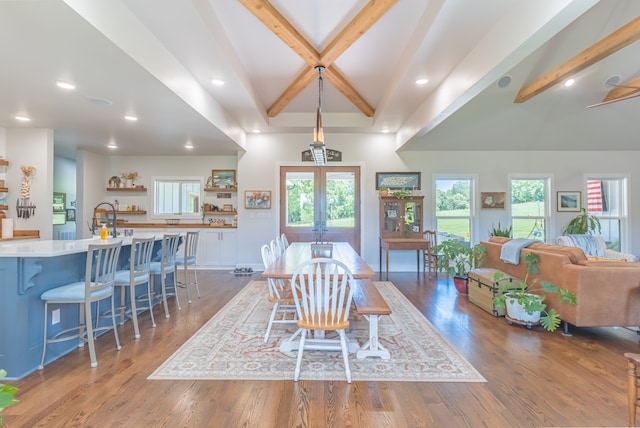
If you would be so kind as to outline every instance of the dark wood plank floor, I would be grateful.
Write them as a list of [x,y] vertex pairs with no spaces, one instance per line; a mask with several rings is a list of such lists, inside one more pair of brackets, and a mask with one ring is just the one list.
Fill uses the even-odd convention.
[[495,318],[456,294],[454,286],[444,277],[434,281],[413,273],[391,273],[390,279],[476,368],[488,381],[484,383],[356,382],[282,381],[150,381],[145,379],[252,278],[208,271],[200,274],[202,297],[178,313],[172,305],[172,317],[166,320],[156,306],[157,328],[151,329],[148,313],[141,317],[142,338],[135,341],[130,322],[119,328],[123,349],[116,352],[111,332],[97,341],[99,367],[93,369],[89,367],[88,348],[79,349],[18,382],[20,403],[4,411],[6,427],[142,427],[331,427],[551,427],[626,426],[625,351],[640,352],[637,334],[628,330],[608,328],[574,329],[572,337],[507,324],[503,318]]

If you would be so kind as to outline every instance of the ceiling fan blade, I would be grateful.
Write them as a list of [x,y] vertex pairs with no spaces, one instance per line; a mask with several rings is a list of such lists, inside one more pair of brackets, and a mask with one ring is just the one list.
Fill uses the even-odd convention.
[[587,106],[587,108],[590,108],[597,107],[609,104],[634,98],[639,97],[640,97],[640,93],[636,93],[634,94],[633,94],[618,98],[594,104]]

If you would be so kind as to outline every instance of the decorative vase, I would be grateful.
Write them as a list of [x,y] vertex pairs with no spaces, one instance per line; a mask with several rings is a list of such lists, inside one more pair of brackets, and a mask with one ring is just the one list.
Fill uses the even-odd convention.
[[125,187],[128,188],[133,188],[133,179],[126,179],[125,183]]
[[456,276],[454,276],[453,281],[454,281],[454,285],[458,293],[461,294],[467,295],[468,293],[468,278],[464,277]]

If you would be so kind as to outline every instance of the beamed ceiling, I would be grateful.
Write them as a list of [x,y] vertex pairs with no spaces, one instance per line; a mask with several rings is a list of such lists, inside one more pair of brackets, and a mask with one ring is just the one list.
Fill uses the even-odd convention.
[[[423,0],[203,0],[151,2],[147,0],[0,1],[0,94],[0,128],[32,127],[53,129],[56,153],[71,157],[77,148],[108,154],[107,143],[116,142],[119,155],[183,155],[185,141],[194,144],[193,155],[226,155],[245,150],[247,138],[254,132],[311,134],[318,100],[317,65],[326,66],[323,105],[325,138],[330,148],[332,135],[390,132],[399,150],[637,150],[639,130],[640,92],[640,2],[633,0]],[[78,88],[64,92],[54,85],[57,80],[72,81]],[[29,123],[16,123],[15,114],[30,116]],[[140,118],[133,124],[122,119],[128,113]],[[567,78],[575,78],[574,86],[564,87]],[[212,85],[212,78],[224,80],[223,86]],[[421,77],[429,80],[424,86],[414,84]]]

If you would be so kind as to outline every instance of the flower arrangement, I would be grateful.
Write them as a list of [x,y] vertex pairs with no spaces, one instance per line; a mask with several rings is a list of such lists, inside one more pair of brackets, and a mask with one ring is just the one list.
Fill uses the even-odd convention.
[[136,180],[140,177],[137,171],[133,171],[131,172],[125,172],[121,173],[121,177],[125,179],[126,180],[132,180],[132,181]]
[[28,166],[22,165],[21,170],[23,174],[23,177],[21,185],[21,199],[28,199],[30,196],[30,182],[29,184],[30,177],[34,176],[36,172],[36,168],[33,166]]

